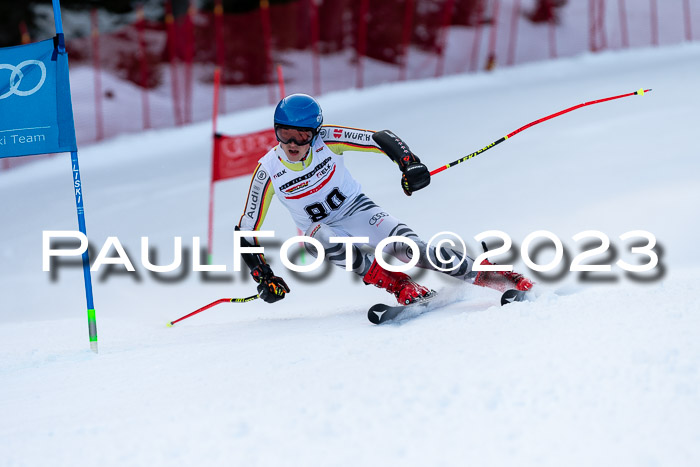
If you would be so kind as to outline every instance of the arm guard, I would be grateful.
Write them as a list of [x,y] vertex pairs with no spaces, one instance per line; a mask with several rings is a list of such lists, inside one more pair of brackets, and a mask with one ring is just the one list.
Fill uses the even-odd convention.
[[[242,258],[251,271],[257,268],[262,268],[267,265],[263,255],[259,253],[241,253]],[[241,246],[247,247],[251,247],[258,246],[249,242],[245,237],[241,237]],[[235,226],[235,230],[242,230],[237,226]]]
[[403,173],[410,164],[420,163],[420,159],[411,152],[407,144],[392,132],[388,130],[384,130],[375,132],[372,138],[387,155],[390,159],[398,164]]

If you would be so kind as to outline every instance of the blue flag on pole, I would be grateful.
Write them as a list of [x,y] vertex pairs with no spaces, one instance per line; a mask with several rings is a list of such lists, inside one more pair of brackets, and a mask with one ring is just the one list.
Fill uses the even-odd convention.
[[56,38],[35,43],[14,47],[0,48],[0,158],[40,154],[77,151],[70,91],[68,60],[66,53],[57,53],[59,45]]
[[[68,60],[63,32],[59,0],[52,0],[56,35],[54,39],[16,47],[0,48],[0,158],[70,151],[73,177],[72,187],[75,197],[79,230],[86,236],[85,214],[70,91]],[[97,331],[90,268],[89,253],[87,249],[82,255],[90,344],[91,349],[97,353]]]

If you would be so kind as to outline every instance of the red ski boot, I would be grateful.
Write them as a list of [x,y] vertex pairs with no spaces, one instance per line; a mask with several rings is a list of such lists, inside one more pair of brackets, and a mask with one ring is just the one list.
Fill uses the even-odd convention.
[[[517,290],[524,291],[530,290],[534,284],[531,280],[520,274],[508,271],[479,271],[473,283],[476,285],[492,288],[504,292],[509,289],[513,288],[513,284]],[[484,259],[480,265],[493,265],[486,259]]]
[[422,286],[411,280],[410,276],[399,272],[392,272],[384,269],[374,260],[368,272],[363,278],[364,283],[368,285],[373,285],[382,288],[395,295],[400,305],[407,305],[429,294],[431,290]]

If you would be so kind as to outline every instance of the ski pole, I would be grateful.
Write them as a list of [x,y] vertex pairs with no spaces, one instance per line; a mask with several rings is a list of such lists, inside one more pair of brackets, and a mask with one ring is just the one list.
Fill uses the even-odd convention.
[[635,95],[642,95],[653,90],[651,89],[644,89],[642,88],[637,91],[621,95],[606,98],[587,102],[571,107],[532,122],[514,131],[483,148],[455,161],[438,168],[430,172],[431,176],[441,172],[453,166],[470,159],[486,151],[519,133],[535,125],[554,118],[582,107],[590,105]]
[[254,295],[249,297],[243,298],[224,298],[217,300],[186,315],[182,317],[168,323],[167,324],[168,327],[172,327],[176,323],[208,309],[219,304],[227,302],[238,303],[243,303],[251,301],[259,298],[259,295]]

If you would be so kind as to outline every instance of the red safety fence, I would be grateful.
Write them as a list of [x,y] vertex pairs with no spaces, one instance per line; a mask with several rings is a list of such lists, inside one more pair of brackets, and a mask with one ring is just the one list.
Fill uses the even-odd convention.
[[[190,0],[188,11],[175,17],[169,0],[165,0],[161,17],[147,17],[141,12],[133,24],[105,33],[93,14],[91,35],[68,39],[77,138],[81,144],[102,140],[122,133],[176,126],[211,118],[214,68],[221,68],[220,114],[274,103],[278,99],[276,67],[284,68],[286,91],[315,94],[396,81],[487,70],[521,63],[603,50],[675,44],[693,39],[700,27],[700,6],[689,0],[435,0],[294,0],[278,3],[260,0],[258,9],[234,14],[226,11],[224,0],[212,0],[212,11],[197,11],[194,0]],[[14,164],[4,159],[0,169]]]

